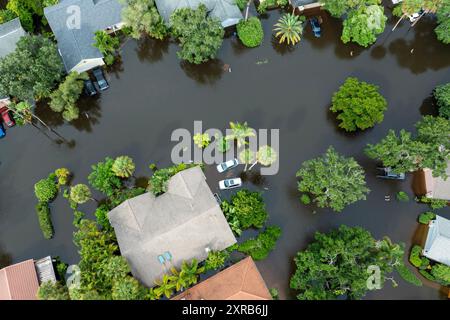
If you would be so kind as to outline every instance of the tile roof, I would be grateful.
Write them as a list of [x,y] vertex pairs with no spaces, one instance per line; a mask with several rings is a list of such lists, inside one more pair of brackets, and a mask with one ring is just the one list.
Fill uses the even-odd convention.
[[37,299],[36,295],[39,287],[38,279],[35,268],[34,261],[32,259],[13,265],[12,265],[0,270],[0,300],[35,300]]
[[173,300],[270,300],[272,299],[264,280],[258,270],[256,265],[251,257],[248,257],[211,277],[173,298]]

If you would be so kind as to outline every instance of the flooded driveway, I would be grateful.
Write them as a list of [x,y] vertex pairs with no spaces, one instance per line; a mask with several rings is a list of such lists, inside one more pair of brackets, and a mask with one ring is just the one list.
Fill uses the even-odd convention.
[[[408,249],[420,232],[415,218],[428,207],[413,202],[403,203],[395,201],[395,192],[402,190],[412,194],[411,178],[405,182],[383,181],[375,178],[376,164],[363,154],[364,145],[379,141],[390,128],[411,130],[422,114],[432,112],[430,94],[436,85],[450,81],[450,47],[437,42],[433,29],[433,22],[423,19],[413,30],[405,23],[393,33],[386,31],[371,48],[365,50],[352,45],[343,45],[340,40],[341,22],[325,18],[322,38],[316,39],[307,25],[304,40],[293,50],[278,45],[271,38],[271,28],[280,15],[276,10],[264,16],[265,40],[261,48],[245,49],[233,35],[224,41],[218,60],[198,67],[181,64],[176,56],[177,44],[148,40],[140,43],[130,40],[123,46],[122,61],[108,75],[111,87],[96,100],[86,99],[82,102],[83,117],[72,124],[64,124],[57,115],[41,107],[38,113],[55,127],[71,144],[57,144],[31,126],[9,130],[6,138],[0,142],[0,265],[53,254],[72,264],[79,260],[72,240],[72,213],[62,195],[51,205],[56,237],[49,241],[43,239],[34,209],[36,202],[33,191],[33,184],[58,167],[66,167],[75,173],[74,183],[85,182],[91,166],[106,156],[131,155],[137,163],[137,176],[149,176],[148,164],[170,165],[170,153],[174,144],[170,141],[171,132],[178,127],[192,130],[194,120],[202,120],[204,128],[226,129],[229,121],[248,121],[253,128],[280,129],[280,174],[267,177],[260,185],[251,187],[263,191],[270,217],[269,223],[281,226],[284,234],[268,259],[257,264],[269,287],[278,287],[282,299],[295,298],[295,293],[289,290],[289,279],[294,270],[293,257],[311,241],[315,231],[325,232],[342,224],[367,228],[377,238],[387,235],[397,242],[405,242]],[[295,174],[302,162],[323,153],[329,145],[334,145],[338,152],[354,157],[365,167],[371,192],[367,200],[352,205],[339,214],[320,209],[316,214],[299,202]],[[349,75],[379,85],[388,102],[385,120],[374,128],[358,134],[347,134],[337,129],[335,118],[328,111],[332,94]],[[367,299],[433,299],[444,298],[439,289],[428,284],[421,288],[413,287],[396,276],[400,286],[392,289],[389,283],[383,290],[369,293]],[[207,171],[208,181],[214,187],[218,178],[210,167]],[[224,71],[223,64],[230,64],[232,72]],[[91,212],[94,207],[84,206],[83,211]],[[390,195],[393,200],[386,203],[384,195]],[[441,213],[450,216],[448,207]]]

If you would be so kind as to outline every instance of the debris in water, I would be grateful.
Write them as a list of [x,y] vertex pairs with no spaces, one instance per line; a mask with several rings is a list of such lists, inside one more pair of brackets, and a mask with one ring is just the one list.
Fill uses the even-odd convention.
[[265,60],[260,60],[255,63],[258,65],[266,64],[270,61],[267,59],[263,59]]

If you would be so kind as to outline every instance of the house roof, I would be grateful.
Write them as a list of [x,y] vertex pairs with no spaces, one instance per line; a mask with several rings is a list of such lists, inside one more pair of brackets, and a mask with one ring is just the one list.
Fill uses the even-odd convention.
[[16,45],[20,38],[26,35],[26,33],[22,27],[19,18],[17,18],[5,23],[0,25],[0,58],[4,57],[11,53],[15,51]]
[[168,25],[172,13],[178,9],[187,8],[196,9],[200,4],[204,4],[207,8],[210,16],[219,20],[224,28],[237,24],[243,17],[241,12],[233,0],[155,0],[156,5],[160,14]]
[[426,241],[424,248],[424,255],[430,259],[444,264],[450,267],[450,221],[440,216],[436,216],[436,219],[431,222],[429,226],[428,233]]
[[[148,287],[153,287],[155,280],[159,279],[173,266],[179,268],[183,261],[189,261],[195,258],[199,261],[206,259],[207,255],[206,247],[212,250],[222,250],[234,244],[236,240],[220,208],[206,182],[206,178],[199,166],[179,172],[168,181],[168,192],[155,198],[150,192],[126,201],[108,213],[111,224],[115,230],[122,256],[126,258],[135,277]],[[169,251],[173,260],[162,265],[157,257]]]
[[[103,56],[98,49],[93,46],[94,42],[94,33],[99,30],[104,30],[122,22],[121,12],[123,7],[118,0],[62,0],[59,4],[45,8],[44,13],[52,30],[56,37],[58,43],[58,47],[67,71],[69,72],[83,60],[92,59],[101,59]],[[79,8],[80,12],[79,29],[69,25],[76,21],[71,18],[75,14],[74,8]]]
[[39,286],[37,274],[35,268],[34,261],[32,259],[13,265],[12,265],[0,270],[0,300],[37,300],[36,296]]
[[250,256],[202,282],[173,298],[173,300],[268,300],[272,299],[268,289],[256,265]]
[[445,180],[440,177],[433,177],[432,170],[428,169],[423,169],[425,181],[426,196],[430,198],[447,200],[450,201],[450,160],[447,164],[446,173],[449,178]]

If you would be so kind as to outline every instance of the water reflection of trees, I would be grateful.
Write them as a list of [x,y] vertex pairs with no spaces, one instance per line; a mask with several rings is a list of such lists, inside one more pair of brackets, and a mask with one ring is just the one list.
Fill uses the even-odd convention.
[[3,247],[0,246],[0,269],[1,269],[12,264],[12,256],[8,253],[4,251]]
[[188,77],[196,81],[200,84],[206,84],[211,85],[221,78],[224,71],[224,64],[221,60],[215,59],[199,65],[189,63],[184,61],[180,62],[181,67]]
[[137,54],[138,58],[140,62],[148,62],[152,63],[155,62],[160,61],[163,57],[168,51],[170,40],[165,40],[163,41],[147,37],[146,38],[139,40],[137,46],[135,50]]

